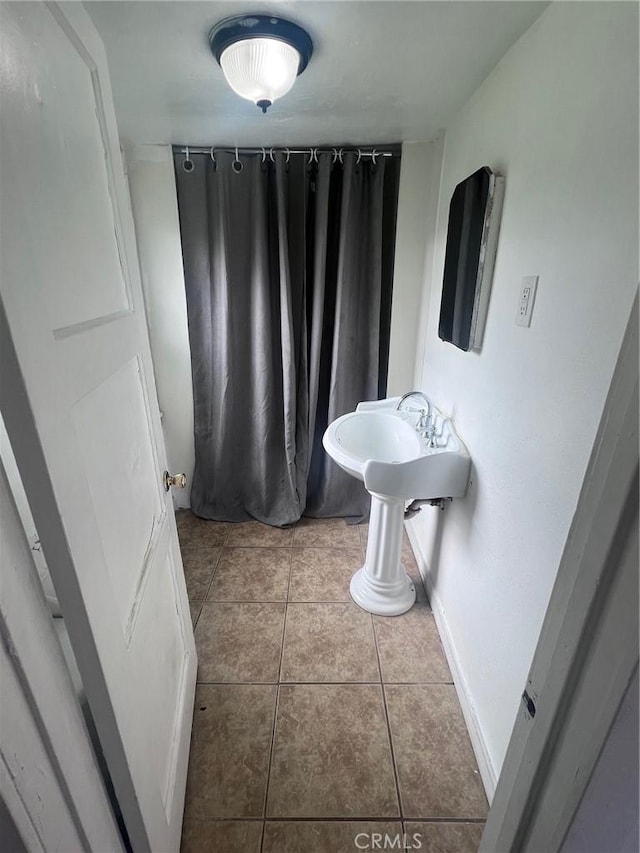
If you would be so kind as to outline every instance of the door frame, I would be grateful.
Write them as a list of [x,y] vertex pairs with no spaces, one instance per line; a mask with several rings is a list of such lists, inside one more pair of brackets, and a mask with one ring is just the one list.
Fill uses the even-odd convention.
[[584,793],[611,726],[638,663],[638,292],[635,298],[576,509],[521,702],[482,839],[480,853],[534,853],[543,849],[548,853],[559,851]]
[[124,848],[90,737],[47,607],[35,564],[10,489],[3,465],[0,460],[0,494],[3,568],[0,595],[0,642],[2,653],[2,709],[21,707],[24,711],[19,720],[8,713],[0,730],[0,790],[6,809],[5,819],[12,823],[27,851],[57,850],[66,839],[67,849],[106,850],[123,853]]

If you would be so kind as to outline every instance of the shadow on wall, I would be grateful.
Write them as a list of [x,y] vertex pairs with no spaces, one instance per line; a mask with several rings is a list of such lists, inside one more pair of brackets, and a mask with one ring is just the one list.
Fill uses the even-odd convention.
[[472,460],[468,489],[464,499],[459,506],[460,511],[456,518],[456,529],[461,541],[469,545],[474,525],[473,523],[478,502],[479,490],[478,484],[479,480],[479,473]]
[[469,543],[473,526],[473,520],[478,499],[478,490],[477,486],[478,472],[472,461],[468,491],[463,501],[455,500],[451,503],[447,503],[444,510],[431,509],[427,506],[422,509],[422,513],[436,513],[435,518],[421,519],[419,523],[423,525],[427,522],[429,526],[429,533],[430,547],[424,549],[422,555],[425,562],[424,568],[428,576],[431,588],[437,589],[437,585],[440,568],[441,554],[444,532],[446,525],[454,524],[460,541],[464,543]]
[[438,514],[434,527],[433,536],[430,553],[425,555],[426,559],[426,572],[429,577],[431,586],[436,588],[439,570],[443,532],[445,521],[444,517],[450,507],[448,507],[443,510],[436,510]]

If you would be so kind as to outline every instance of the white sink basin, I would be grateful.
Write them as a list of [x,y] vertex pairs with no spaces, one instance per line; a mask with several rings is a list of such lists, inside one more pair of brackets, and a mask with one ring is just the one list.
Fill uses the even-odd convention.
[[436,428],[435,447],[418,433],[414,425],[416,419],[406,412],[396,410],[385,400],[375,404],[360,404],[356,410],[337,419],[328,427],[323,438],[324,448],[334,461],[349,474],[363,481],[369,491],[406,499],[425,499],[447,497],[463,497],[467,489],[471,458],[454,430],[450,420],[434,410]]
[[420,413],[395,409],[400,397],[381,401],[360,403],[356,411],[344,415],[329,425],[323,437],[323,445],[330,457],[347,473],[361,480],[371,495],[371,511],[365,564],[353,576],[350,586],[351,596],[358,605],[372,613],[391,616],[406,612],[415,603],[415,587],[400,562],[404,509],[406,500],[463,497],[466,491],[470,472],[470,457],[456,433],[450,420],[432,406],[430,423],[433,427],[433,436],[427,439],[415,428]]
[[421,454],[421,439],[415,429],[406,420],[391,413],[355,411],[340,417],[329,426],[323,439],[324,447],[332,458],[346,471],[360,480],[364,480],[364,470],[368,460],[374,460],[388,464],[394,464],[407,462]]

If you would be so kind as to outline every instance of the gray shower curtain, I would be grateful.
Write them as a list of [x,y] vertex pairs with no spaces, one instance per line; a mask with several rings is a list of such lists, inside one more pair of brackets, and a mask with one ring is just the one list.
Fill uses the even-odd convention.
[[361,483],[340,470],[326,455],[320,441],[328,423],[363,400],[385,396],[399,168],[399,157],[377,159],[376,165],[346,153],[343,164],[323,152],[311,166],[308,155],[273,154],[274,162],[253,154],[240,154],[241,172],[234,171],[232,153],[192,154],[193,171],[183,171],[184,154],[175,152],[175,162],[185,278],[193,380],[196,460],[191,493],[191,510],[203,518],[232,521],[254,519],[282,527],[306,515],[321,517],[363,516],[368,512],[369,496]]

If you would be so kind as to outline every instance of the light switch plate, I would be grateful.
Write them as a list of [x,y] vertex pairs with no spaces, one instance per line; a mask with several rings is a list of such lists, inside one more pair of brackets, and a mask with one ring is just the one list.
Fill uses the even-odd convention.
[[520,291],[520,295],[516,317],[516,324],[520,326],[529,327],[531,324],[531,318],[534,305],[538,281],[538,276],[525,276],[522,280]]

